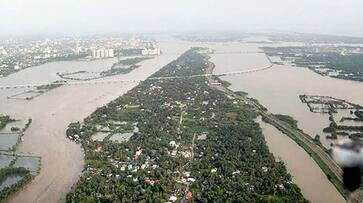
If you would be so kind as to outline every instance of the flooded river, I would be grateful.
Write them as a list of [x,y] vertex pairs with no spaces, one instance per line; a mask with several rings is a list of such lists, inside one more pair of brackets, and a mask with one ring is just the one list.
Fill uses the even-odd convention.
[[336,189],[330,182],[320,168],[310,156],[300,147],[296,143],[273,126],[264,122],[259,119],[259,122],[264,134],[267,143],[270,151],[273,153],[275,157],[282,159],[287,167],[288,171],[292,176],[293,181],[298,184],[304,197],[312,202],[320,203],[324,202],[335,203],[342,203],[346,201],[344,199]]
[[[272,113],[289,115],[295,118],[298,122],[298,126],[313,137],[317,134],[322,135],[322,129],[329,125],[328,114],[311,113],[306,104],[302,103],[299,98],[300,94],[331,96],[340,99],[344,99],[353,103],[363,105],[363,82],[350,81],[321,76],[306,68],[297,67],[293,67],[285,65],[275,65],[271,68],[264,71],[235,76],[226,76],[222,78],[232,84],[230,89],[235,90],[244,91],[248,93],[250,97],[256,98],[263,105]],[[264,53],[232,53],[240,51],[258,51],[258,47],[264,45],[251,44],[232,43],[228,44],[223,44],[213,45],[212,48],[216,50],[216,54],[213,54],[211,60],[216,64],[215,73],[229,71],[238,71],[267,66],[270,64]],[[325,136],[321,136],[322,143],[328,148],[331,141],[325,139]]]
[[[30,101],[22,100],[9,100],[7,97],[25,90],[19,89],[0,90],[0,113],[7,114],[19,118],[32,118],[33,122],[25,133],[24,140],[19,147],[19,152],[42,156],[40,174],[28,185],[23,190],[12,197],[10,202],[55,202],[63,198],[78,179],[83,167],[83,155],[80,146],[66,139],[65,131],[69,123],[82,120],[97,108],[111,101],[134,87],[138,83],[120,83],[116,84],[82,85],[76,86],[64,86],[55,89]],[[320,134],[323,128],[329,124],[327,115],[311,113],[305,104],[301,103],[298,94],[308,94],[325,95],[347,100],[351,102],[363,105],[363,83],[340,80],[321,76],[305,68],[300,68],[276,65],[264,71],[235,76],[226,76],[222,78],[232,84],[230,89],[248,92],[249,96],[257,99],[272,112],[290,115],[297,119],[299,127],[311,135]],[[342,198],[311,158],[298,146],[286,136],[267,124],[261,123],[269,148],[276,157],[280,157],[285,163],[294,180],[308,199],[314,202],[342,202]],[[216,64],[215,73],[245,70],[269,66],[269,61],[264,54],[259,52],[258,44],[227,43],[229,44],[196,44],[200,46],[207,46],[216,50],[216,53],[211,55],[211,61]],[[27,69],[0,79],[0,85],[11,85],[52,82],[60,79],[55,73],[60,72],[72,72],[81,70],[94,71],[101,71],[107,69],[114,63],[115,59],[92,61],[74,61],[50,63]],[[159,40],[163,54],[153,59],[141,62],[141,67],[125,75],[115,76],[98,80],[130,79],[143,80],[166,64],[175,59],[192,45],[184,42],[164,38]],[[329,147],[329,142],[322,137],[322,142]]]
[[[289,115],[295,118],[298,122],[298,126],[313,137],[317,134],[321,135],[321,141],[326,147],[330,146],[331,141],[326,139],[321,130],[329,125],[328,114],[311,113],[307,106],[300,101],[299,95],[305,94],[331,96],[336,98],[343,99],[358,104],[363,105],[363,83],[324,77],[306,68],[292,67],[285,65],[275,65],[271,68],[260,72],[251,73],[243,75],[228,75],[221,78],[231,83],[230,89],[237,91],[243,91],[248,93],[250,97],[256,98],[263,105],[272,113]],[[339,202],[343,199],[340,194],[334,188],[318,167],[306,153],[304,154],[301,148],[290,140],[287,136],[283,137],[280,133],[266,124],[262,124],[265,136],[270,149],[275,155],[280,157],[286,164],[288,169],[303,192],[308,199],[314,202]],[[260,44],[226,43],[210,44],[209,47],[215,50],[215,54],[211,54],[211,61],[216,65],[214,73],[240,71],[268,66],[270,63],[264,53],[258,53]],[[330,195],[331,201],[323,201],[326,197],[325,193]]]
[[[80,85],[76,86],[63,86],[50,91],[30,101],[24,100],[10,100],[6,97],[24,91],[23,89],[15,89],[1,90],[0,99],[0,113],[7,114],[17,118],[32,118],[33,122],[25,133],[24,140],[19,147],[18,152],[28,153],[42,157],[40,174],[20,192],[10,198],[10,202],[56,202],[63,198],[80,176],[83,166],[83,153],[80,146],[66,139],[65,132],[69,122],[80,121],[91,113],[97,108],[111,101],[137,85],[137,83],[120,83],[118,84]],[[11,85],[53,82],[60,79],[56,74],[58,72],[77,71],[81,70],[94,71],[101,71],[110,67],[115,62],[115,58],[106,60],[88,61],[71,61],[50,63],[20,71],[5,78],[0,78],[0,85]],[[112,80],[119,79],[128,80],[132,79],[139,80],[143,80],[165,65],[172,61],[189,48],[189,44],[179,42],[168,38],[163,38],[159,40],[163,54],[150,60],[147,60],[140,63],[141,66],[130,73],[123,75],[115,76],[98,80]]]

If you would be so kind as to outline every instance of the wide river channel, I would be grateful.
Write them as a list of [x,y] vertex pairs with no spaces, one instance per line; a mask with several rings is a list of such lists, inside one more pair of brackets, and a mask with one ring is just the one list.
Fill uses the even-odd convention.
[[[11,198],[9,202],[56,202],[63,199],[81,174],[83,166],[83,153],[80,146],[66,139],[65,133],[68,123],[76,121],[80,121],[96,109],[123,94],[138,84],[127,82],[110,84],[63,86],[50,91],[30,101],[7,99],[7,97],[25,90],[15,89],[0,90],[0,113],[7,114],[17,118],[32,118],[33,122],[24,135],[24,141],[20,144],[18,152],[28,153],[42,157],[40,174],[21,191]],[[292,67],[284,65],[275,65],[271,68],[263,71],[240,75],[225,76],[221,78],[231,83],[231,90],[248,92],[249,96],[255,98],[271,112],[293,116],[298,122],[299,127],[310,135],[321,134],[322,129],[329,124],[327,115],[311,113],[305,104],[300,103],[298,94],[310,94],[331,96],[363,105],[363,83],[335,79],[321,76],[305,68]],[[97,80],[143,80],[176,58],[191,46],[204,46],[214,49],[215,53],[211,55],[211,60],[216,66],[214,73],[241,71],[269,66],[270,62],[258,47],[264,45],[245,43],[200,43],[194,44],[180,41],[163,36],[159,41],[163,54],[150,60],[146,60],[140,63],[140,67],[128,74],[115,76]],[[268,124],[259,121],[269,148],[276,158],[284,162],[295,183],[300,187],[304,196],[312,202],[344,202],[343,198],[326,177],[315,162],[297,144]],[[47,83],[59,80],[56,72],[73,72],[81,70],[94,71],[100,71],[108,69],[117,59],[105,59],[107,60],[55,62],[27,69],[0,79],[0,85],[11,85],[41,83]],[[329,141],[322,136],[322,142],[329,147]]]
[[[243,91],[248,93],[250,97],[255,98],[272,113],[289,115],[295,118],[298,122],[298,126],[313,137],[317,134],[321,135],[321,141],[326,147],[330,146],[331,141],[326,139],[321,130],[329,125],[328,114],[311,113],[306,104],[301,103],[298,95],[305,94],[330,96],[363,105],[363,83],[325,77],[315,73],[306,68],[298,67],[294,67],[287,65],[274,65],[269,69],[262,71],[239,75],[233,75],[223,76],[222,79],[231,83],[230,89],[237,91]],[[329,181],[315,162],[305,151],[294,142],[271,125],[259,121],[261,126],[268,146],[273,155],[284,162],[294,181],[301,188],[302,192],[307,199],[313,202],[345,202],[341,195]],[[264,53],[259,48],[263,44],[239,43],[220,43],[216,44],[210,44],[210,48],[214,49],[215,53],[211,55],[211,61],[216,65],[214,73],[233,72],[269,66],[270,62]],[[283,44],[274,44],[271,46],[283,46]]]
[[[115,99],[137,85],[139,83],[125,83],[76,85],[59,87],[31,100],[21,100],[7,99],[7,97],[27,90],[25,89],[14,89],[0,90],[0,113],[9,115],[15,118],[32,118],[33,122],[23,136],[24,140],[18,148],[18,152],[41,156],[41,169],[39,175],[21,191],[11,197],[10,202],[18,203],[21,202],[57,202],[65,197],[66,194],[78,180],[83,168],[83,153],[80,146],[68,140],[64,134],[69,123],[77,121],[81,121],[90,114],[97,108]],[[11,85],[28,84],[49,83],[61,79],[55,74],[58,72],[73,72],[85,70],[90,72],[108,70],[117,59],[104,59],[106,60],[84,61],[71,61],[50,63],[26,69],[13,74],[4,78],[0,78],[0,85]],[[158,40],[160,44],[163,54],[152,59],[143,61],[139,64],[142,66],[127,74],[100,79],[97,80],[143,80],[170,62],[175,59],[190,47],[187,43],[173,40],[167,37],[163,37]]]

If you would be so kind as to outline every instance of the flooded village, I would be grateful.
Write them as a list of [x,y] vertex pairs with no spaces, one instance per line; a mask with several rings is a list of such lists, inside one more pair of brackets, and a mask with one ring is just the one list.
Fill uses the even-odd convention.
[[[33,119],[31,123],[19,142],[15,153],[30,156],[41,157],[40,171],[30,183],[8,201],[12,202],[37,201],[44,202],[54,202],[62,199],[72,186],[78,180],[83,168],[83,152],[79,145],[73,143],[66,138],[66,130],[69,123],[82,120],[97,108],[109,102],[136,86],[137,82],[127,83],[109,83],[97,85],[88,84],[68,86],[64,85],[53,89],[33,99],[15,99],[7,98],[24,92],[31,88],[2,89],[0,96],[1,104],[0,109],[1,115],[8,115],[12,118],[22,120]],[[49,84],[59,80],[58,72],[89,70],[99,72],[109,69],[117,60],[116,58],[87,61],[65,61],[48,63],[22,70],[0,79],[1,86],[32,84]],[[141,62],[140,67],[127,74],[122,74],[105,79],[101,78],[95,81],[112,80],[127,80],[131,78],[137,81],[143,80],[165,65],[173,60],[189,48],[189,44],[170,43],[169,37],[159,42],[163,50],[163,54],[152,59]],[[10,158],[4,157],[4,166]]]
[[[336,139],[330,139],[329,134],[324,129],[330,126],[329,114],[317,113],[311,112],[307,105],[300,100],[300,95],[310,95],[329,96],[350,102],[355,104],[354,108],[359,110],[363,100],[362,87],[363,89],[363,83],[332,78],[323,76],[303,67],[296,67],[291,64],[274,63],[276,59],[272,59],[274,66],[267,70],[250,74],[221,76],[222,79],[230,83],[229,88],[235,91],[241,91],[247,93],[249,97],[256,99],[272,113],[288,115],[297,120],[297,126],[313,138],[318,135],[323,145],[328,149],[332,143],[336,143]],[[284,161],[293,178],[301,188],[303,193],[310,201],[315,202],[327,201],[332,202],[344,202],[343,198],[330,182],[327,177],[319,173],[308,173],[309,169],[319,171],[319,167],[307,153],[298,152],[290,153],[300,147],[286,136],[270,125],[260,121],[268,145],[273,154],[280,160]],[[283,43],[279,44],[249,43],[226,43],[217,43],[211,45],[216,53],[211,55],[211,61],[216,64],[215,73],[223,72],[227,71],[231,72],[266,66],[270,62],[264,53],[260,53],[260,47],[292,46],[295,44]],[[333,114],[340,122],[342,115],[339,110]],[[296,164],[297,158],[301,164],[298,168]],[[342,139],[347,139],[349,136],[338,136]],[[348,116],[352,114],[348,111]],[[312,189],[312,185],[317,186]]]
[[[2,168],[20,166],[32,172],[32,180],[22,191],[9,199],[10,202],[20,202],[24,200],[51,202],[64,198],[71,188],[79,179],[84,166],[84,152],[80,145],[70,141],[66,135],[73,140],[79,139],[80,134],[67,134],[68,124],[79,121],[79,125],[83,125],[82,121],[99,107],[103,106],[138,85],[137,81],[124,83],[86,84],[70,86],[62,85],[52,88],[46,86],[44,91],[39,88],[35,91],[30,88],[10,89],[3,89],[0,98],[1,102],[0,113],[22,121],[33,120],[23,132],[11,132],[12,127],[24,128],[24,125],[11,126],[12,122],[8,123],[2,130],[1,155],[0,163]],[[319,140],[327,149],[339,139],[352,138],[360,138],[361,126],[361,113],[363,83],[359,82],[324,76],[304,67],[298,67],[282,63],[273,63],[272,67],[262,71],[245,74],[223,76],[219,78],[230,83],[229,89],[246,93],[248,97],[255,99],[271,113],[289,115],[297,121],[297,126],[313,138],[319,135]],[[249,42],[187,42],[168,37],[158,40],[163,53],[150,59],[139,61],[137,65],[123,74],[111,74],[106,77],[99,77],[99,74],[110,69],[118,60],[114,58],[89,61],[72,61],[47,63],[39,66],[28,68],[0,79],[1,86],[18,85],[20,80],[32,84],[50,84],[62,80],[80,80],[100,82],[110,80],[144,80],[158,70],[174,60],[190,47],[207,47],[214,51],[209,54],[210,60],[215,66],[213,73],[217,74],[251,70],[269,66],[271,61],[260,46],[287,46],[283,43],[268,44]],[[331,202],[344,202],[344,198],[324,174],[318,164],[297,144],[270,124],[258,120],[268,146],[277,161],[283,162],[305,198],[313,202],[320,202],[324,200]],[[95,127],[97,132],[90,138],[96,142],[125,142],[139,132],[137,121],[109,121]],[[178,143],[170,142],[169,156],[178,155]],[[4,187],[15,183],[20,180],[17,176],[11,176],[3,182]],[[332,125],[332,116],[337,125],[335,139],[327,127]],[[341,130],[338,126],[354,126],[356,132],[346,134],[347,129]],[[125,170],[134,170],[134,166],[114,161]],[[324,97],[331,98],[328,102],[336,104],[325,109],[327,101],[322,103]],[[209,139],[209,134],[200,134],[197,140]],[[189,174],[182,174],[186,182],[193,182]],[[143,154],[143,147],[134,152]],[[155,179],[148,179],[149,184],[155,183]],[[192,152],[182,155],[189,158]],[[315,106],[321,108],[318,114]],[[33,158],[38,161],[31,162],[29,158]],[[95,148],[100,152],[106,149]],[[148,167],[157,167],[150,163]]]

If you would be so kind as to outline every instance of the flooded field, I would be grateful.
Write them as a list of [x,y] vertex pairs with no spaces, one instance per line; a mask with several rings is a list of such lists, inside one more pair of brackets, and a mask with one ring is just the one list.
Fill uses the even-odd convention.
[[24,177],[20,175],[12,175],[14,176],[10,176],[5,179],[0,185],[0,190],[5,189],[3,188],[7,187],[11,186],[19,181]]
[[16,145],[18,138],[20,135],[16,133],[1,133],[0,136],[0,150],[12,150],[12,148]]
[[[317,134],[321,135],[321,141],[326,147],[330,146],[331,140],[327,140],[322,132],[323,129],[329,125],[329,115],[310,112],[308,107],[300,101],[299,96],[304,94],[313,95],[330,96],[339,99],[343,99],[352,103],[363,105],[363,83],[332,78],[322,76],[306,68],[294,67],[286,65],[275,65],[271,68],[260,72],[251,73],[243,75],[233,75],[221,77],[225,80],[231,83],[230,89],[237,91],[243,91],[248,93],[250,97],[256,98],[263,105],[272,113],[285,114],[292,116],[298,121],[298,126],[313,137]],[[231,43],[227,44],[216,44],[209,46],[217,52],[226,54],[211,54],[211,61],[216,64],[215,73],[234,71],[246,70],[268,65],[269,61],[263,53],[247,54],[242,52],[255,52],[261,44],[254,44]],[[238,49],[241,53],[234,53],[229,58],[230,52],[238,52]],[[278,46],[269,44],[268,46]],[[234,56],[238,54],[239,57]]]
[[[29,156],[19,155],[20,154],[14,155],[13,151],[12,153],[10,153],[2,151],[0,155],[0,169],[9,170],[9,169],[24,168],[28,170],[27,173],[34,176],[38,174],[40,169],[40,157]],[[6,187],[10,187],[17,183],[21,180],[26,177],[26,174],[21,173],[11,172],[6,175],[3,180],[0,184],[0,191],[6,188]]]
[[[65,132],[69,123],[81,120],[93,112],[96,108],[109,102],[133,88],[138,83],[115,83],[111,84],[62,86],[51,91],[32,100],[10,100],[6,97],[24,91],[24,89],[11,89],[1,90],[0,99],[0,113],[7,114],[19,118],[32,118],[33,121],[23,137],[24,141],[19,146],[18,152],[29,153],[42,157],[41,162],[41,168],[40,172],[31,183],[20,192],[9,200],[12,202],[56,202],[63,198],[80,176],[83,166],[83,153],[80,146],[66,139]],[[37,67],[29,68],[0,79],[0,85],[11,85],[41,83],[50,83],[59,80],[58,72],[71,72],[79,70],[85,70],[94,72],[98,72],[108,68],[114,63],[116,59],[105,59],[107,60],[87,61],[77,61],[57,62],[45,64]],[[140,67],[127,74],[115,76],[97,80],[105,80],[128,79],[143,80],[165,65],[175,59],[191,46],[186,43],[175,41],[169,38],[164,38],[159,41],[163,54],[150,60],[142,61]]]
[[324,202],[335,203],[342,202],[340,203],[346,202],[344,199],[336,189],[329,181],[326,176],[312,158],[299,146],[287,136],[283,134],[273,126],[264,122],[259,119],[258,121],[261,127],[268,146],[270,150],[276,158],[282,160],[285,164],[289,173],[292,175],[292,179],[300,188],[304,197],[314,203]]
[[[11,202],[22,202],[26,201],[43,202],[55,202],[64,197],[74,183],[79,179],[83,166],[83,153],[80,146],[66,139],[65,131],[69,123],[76,121],[80,121],[91,113],[98,107],[103,105],[118,97],[138,84],[129,82],[123,83],[89,85],[61,86],[29,101],[25,100],[10,100],[6,97],[23,92],[25,89],[11,89],[1,90],[0,99],[0,113],[23,118],[32,118],[33,122],[28,129],[23,137],[24,141],[19,146],[19,152],[28,153],[42,157],[40,174],[22,191],[15,196],[11,198]],[[299,127],[312,136],[320,134],[323,128],[329,125],[328,115],[310,112],[308,107],[300,101],[299,94],[324,95],[346,100],[363,106],[363,84],[355,82],[340,80],[321,76],[307,69],[280,65],[276,65],[271,68],[263,71],[244,75],[232,76],[224,76],[223,79],[231,83],[231,89],[248,92],[250,96],[257,99],[272,112],[290,115],[297,119]],[[276,157],[280,157],[287,165],[288,169],[307,198],[314,202],[321,202],[321,197],[330,198],[331,202],[341,202],[342,198],[311,158],[294,143],[285,144],[292,141],[286,136],[280,134],[280,138],[270,139],[266,136],[269,147]],[[0,85],[14,85],[28,83],[49,83],[59,80],[58,72],[72,72],[86,70],[90,72],[97,72],[107,69],[114,63],[116,59],[105,59],[107,60],[55,62],[24,70],[0,79]],[[216,65],[215,73],[247,70],[269,65],[269,61],[256,44],[243,44],[237,43],[219,44],[212,43],[208,44],[193,44],[200,46],[207,46],[216,50],[211,59]],[[140,67],[125,75],[120,75],[94,80],[96,81],[126,79],[142,80],[149,76],[163,66],[175,59],[192,45],[188,43],[173,40],[166,38],[159,42],[163,52],[161,56],[141,62]],[[329,145],[329,141],[322,136],[322,141],[325,145]],[[0,156],[0,160],[8,163],[8,159]],[[277,137],[279,132],[266,133]],[[290,150],[297,150],[297,154],[293,153],[286,153]],[[271,141],[275,141],[275,147],[272,147]],[[279,150],[285,150],[286,152],[280,154]],[[327,193],[331,197],[325,197]],[[33,166],[29,162],[29,167]]]
[[[330,125],[329,114],[314,113],[310,111],[307,105],[301,102],[299,95],[305,94],[327,96],[345,100],[354,104],[363,105],[363,83],[324,77],[306,68],[293,67],[288,65],[275,65],[271,68],[263,71],[241,75],[231,75],[220,77],[231,83],[230,90],[247,92],[249,97],[255,98],[271,112],[277,114],[285,114],[294,117],[298,122],[298,126],[313,137],[317,134],[321,135],[321,141],[326,147],[330,147],[332,140],[326,139],[326,135],[321,131],[326,127]],[[261,124],[264,129],[264,133],[269,147],[271,151],[276,157],[280,157],[285,163],[290,173],[294,176],[294,180],[302,190],[304,195],[313,202],[344,202],[343,198],[329,181],[318,166],[307,154],[307,153],[285,135],[282,134],[273,127],[266,124]],[[268,66],[270,62],[264,53],[259,53],[259,46],[265,46],[260,44],[226,43],[208,44],[208,47],[214,49],[215,53],[210,55],[212,61],[216,66],[213,73],[218,73],[249,70],[261,67]],[[281,46],[277,45],[269,44],[268,46]],[[334,117],[340,117],[337,113]]]
[[18,120],[12,121],[6,124],[6,126],[0,130],[0,150],[5,151],[14,151],[16,147],[16,146],[20,141],[24,130],[29,121],[24,119],[25,120]]
[[0,130],[0,134],[5,133],[11,133],[20,132],[25,126],[28,122],[28,120],[24,120],[26,119],[22,120],[18,120],[10,122],[2,129]]
[[37,92],[32,91],[34,90],[28,90],[26,91],[12,95],[7,98],[11,99],[15,99],[26,100],[34,98],[41,95],[43,93]]
[[40,167],[40,158],[36,157],[30,157],[22,156],[18,156],[16,159],[15,163],[14,163],[13,167],[22,167],[27,169],[32,173],[30,174],[35,174],[39,171]]
[[12,160],[16,159],[14,158],[16,157],[12,156],[0,154],[0,168],[4,168],[9,166]]

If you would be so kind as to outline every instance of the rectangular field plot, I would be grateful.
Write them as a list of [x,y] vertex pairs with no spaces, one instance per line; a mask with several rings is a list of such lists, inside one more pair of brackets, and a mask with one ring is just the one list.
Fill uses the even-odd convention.
[[13,95],[7,98],[12,99],[28,100],[29,100],[41,95],[44,92],[37,91],[33,90],[35,91],[27,91],[19,94]]
[[16,133],[0,133],[0,150],[11,150],[13,146],[15,146],[18,140],[18,138],[20,135]]
[[20,156],[16,159],[14,166],[13,164],[13,167],[22,167],[29,170],[32,174],[36,174],[39,171],[40,167],[40,158],[36,157],[32,157]]
[[13,156],[8,155],[0,154],[0,168],[4,168],[9,166],[11,162],[11,161],[15,159],[15,157]]
[[16,133],[22,131],[22,130],[25,126],[28,121],[26,120],[18,120],[11,122],[7,123],[7,124],[4,128],[0,130],[0,133],[5,133],[3,134],[10,133]]
[[15,184],[23,178],[23,176],[19,175],[10,175],[12,176],[8,176],[2,183],[1,181],[0,187],[0,191],[6,187],[7,187],[11,186]]

